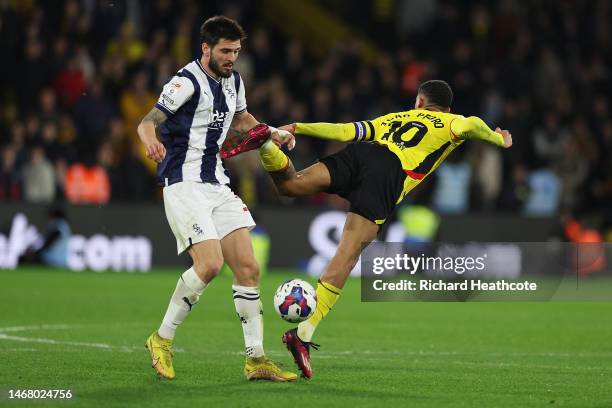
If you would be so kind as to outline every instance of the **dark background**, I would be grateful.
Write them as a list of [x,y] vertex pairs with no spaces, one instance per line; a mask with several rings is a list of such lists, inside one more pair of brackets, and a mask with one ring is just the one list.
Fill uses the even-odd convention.
[[[145,160],[134,128],[155,102],[164,83],[182,66],[199,55],[198,30],[203,20],[220,12],[237,19],[249,33],[236,67],[246,81],[248,109],[260,120],[276,126],[295,121],[351,122],[411,108],[419,82],[432,78],[446,79],[455,91],[454,113],[481,116],[490,126],[508,128],[514,136],[514,147],[506,152],[480,142],[467,143],[450,157],[445,164],[405,201],[425,205],[441,214],[534,215],[550,218],[562,224],[573,218],[610,240],[612,185],[612,122],[610,118],[611,62],[610,4],[606,1],[416,1],[382,0],[366,2],[334,1],[283,2],[279,0],[203,2],[189,0],[123,1],[95,0],[33,1],[0,1],[0,58],[3,62],[0,91],[0,202],[51,204],[82,202],[69,192],[76,166],[97,170],[95,203],[106,205],[121,203],[155,203],[161,209],[161,195],[154,182],[152,163]],[[290,207],[346,209],[346,201],[324,194],[301,200],[279,200],[255,155],[247,154],[229,162],[233,187],[255,213],[266,208]],[[338,149],[341,145],[301,137],[291,158],[299,169]]]

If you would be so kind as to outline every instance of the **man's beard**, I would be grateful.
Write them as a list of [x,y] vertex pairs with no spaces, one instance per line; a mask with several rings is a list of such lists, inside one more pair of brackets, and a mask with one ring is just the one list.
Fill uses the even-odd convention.
[[209,60],[209,66],[212,71],[218,76],[220,77],[229,78],[232,74],[232,70],[230,69],[227,73],[223,71],[215,59],[211,56]]

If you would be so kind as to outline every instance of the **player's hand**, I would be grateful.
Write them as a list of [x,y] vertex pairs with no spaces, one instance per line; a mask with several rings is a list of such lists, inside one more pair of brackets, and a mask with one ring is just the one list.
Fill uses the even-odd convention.
[[271,137],[272,141],[279,147],[286,144],[289,150],[293,150],[295,146],[296,142],[295,137],[292,133],[284,129],[282,129],[286,127],[284,126],[271,133]]
[[513,142],[511,133],[507,130],[502,130],[501,128],[497,127],[494,131],[499,134],[503,137],[503,142],[504,140],[503,146],[504,148],[508,148],[512,146]]
[[146,144],[146,157],[158,163],[164,160],[166,154],[166,150],[163,144],[158,141]]
[[295,134],[296,124],[294,123],[286,125],[285,125],[278,128],[280,130],[284,130],[292,134]]

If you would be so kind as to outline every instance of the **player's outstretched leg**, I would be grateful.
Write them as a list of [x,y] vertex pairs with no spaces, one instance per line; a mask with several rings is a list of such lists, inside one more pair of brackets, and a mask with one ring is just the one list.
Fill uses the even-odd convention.
[[259,269],[254,257],[249,232],[245,227],[232,232],[222,239],[221,243],[224,256],[228,265],[234,274],[233,295],[236,310],[242,326],[244,338],[246,358],[244,372],[245,377],[249,380],[268,380],[278,382],[295,381],[298,375],[283,370],[265,356],[263,345],[263,312],[259,287]]
[[336,253],[321,276],[316,289],[317,301],[317,306],[312,316],[307,320],[299,324],[297,329],[293,329],[286,332],[282,339],[293,356],[297,365],[305,378],[311,378],[313,373],[310,361],[310,348],[318,349],[318,345],[310,341],[318,325],[328,314],[339,297],[342,289],[361,252],[363,245],[369,243],[376,237],[379,227],[373,222],[355,213],[349,213],[345,225],[340,243]]
[[198,301],[207,285],[218,273],[223,263],[221,252],[218,241],[208,240],[194,245],[188,250],[195,264],[182,274],[178,281],[159,329],[150,335],[146,341],[145,346],[151,355],[152,365],[160,378],[175,379],[175,371],[173,365],[173,357],[172,344],[177,327],[183,322]]
[[[363,244],[371,242],[375,238],[379,228],[375,223],[364,217],[355,213],[349,213],[338,250],[322,275],[316,290],[318,302],[313,316],[305,322],[301,323],[298,328],[287,331],[282,339],[293,356],[304,377],[312,378],[312,369],[310,363],[310,347],[317,349],[318,345],[311,342],[312,335],[320,321],[327,315],[339,296],[346,280],[359,257]],[[331,177],[327,166],[322,163],[317,163],[303,170],[296,172],[291,161],[272,141],[268,141],[259,150],[261,162],[264,168],[271,176],[280,194],[288,196],[299,196],[308,195],[327,190],[331,183]]]
[[298,172],[297,173],[290,159],[286,156],[284,152],[270,140],[263,145],[259,150],[261,162],[264,168],[270,175],[277,189],[281,195],[292,197],[310,195],[327,190],[330,185],[330,176],[329,171],[325,165],[321,163],[316,163],[309,167]]
[[223,159],[227,159],[239,154],[260,148],[271,137],[271,131],[267,124],[261,123],[246,132],[241,132],[231,128],[230,129],[227,134],[226,139],[221,148],[220,153]]

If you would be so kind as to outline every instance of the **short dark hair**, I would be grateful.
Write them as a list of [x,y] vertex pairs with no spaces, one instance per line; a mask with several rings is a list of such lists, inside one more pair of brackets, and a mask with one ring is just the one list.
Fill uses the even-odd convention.
[[442,108],[450,108],[453,98],[453,93],[451,88],[448,83],[442,80],[430,80],[421,84],[418,90],[418,93],[426,97],[428,102]]
[[200,29],[200,44],[207,43],[212,48],[223,38],[232,41],[246,39],[246,34],[242,27],[236,21],[225,16],[218,15],[220,16],[215,16],[208,19],[203,23]]

